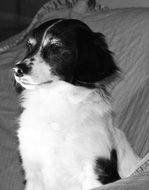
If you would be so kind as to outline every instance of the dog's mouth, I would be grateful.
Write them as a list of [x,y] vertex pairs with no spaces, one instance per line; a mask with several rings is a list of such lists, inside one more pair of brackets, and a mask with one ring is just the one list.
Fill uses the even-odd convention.
[[37,87],[44,85],[49,84],[53,82],[52,80],[45,81],[37,83],[33,81],[30,77],[19,77],[14,74],[14,75],[16,82],[24,88],[27,89],[35,89]]

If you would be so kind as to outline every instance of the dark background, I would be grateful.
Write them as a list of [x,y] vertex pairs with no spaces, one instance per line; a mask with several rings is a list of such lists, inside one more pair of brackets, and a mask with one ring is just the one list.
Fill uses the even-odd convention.
[[41,7],[43,5],[47,2],[49,1],[47,0],[0,0],[0,41],[2,41],[16,34],[28,26],[34,16]]

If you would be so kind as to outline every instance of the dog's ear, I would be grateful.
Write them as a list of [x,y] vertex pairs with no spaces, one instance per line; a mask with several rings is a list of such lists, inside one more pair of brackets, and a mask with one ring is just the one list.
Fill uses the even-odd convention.
[[99,33],[95,33],[91,31],[83,34],[82,35],[79,39],[78,52],[78,57],[77,64],[75,72],[75,80],[79,82],[86,83],[90,83],[90,84],[98,82],[103,81],[108,78],[115,75],[119,70],[115,63],[114,59],[113,58],[112,52],[109,50],[103,34]]

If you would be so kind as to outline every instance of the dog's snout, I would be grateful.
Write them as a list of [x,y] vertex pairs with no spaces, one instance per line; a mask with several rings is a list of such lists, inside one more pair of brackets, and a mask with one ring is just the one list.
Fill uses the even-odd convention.
[[27,63],[21,63],[17,64],[14,68],[14,74],[19,77],[21,77],[25,74],[28,74],[30,69],[26,64]]
[[16,76],[21,77],[23,76],[23,70],[17,66],[14,67],[14,72]]

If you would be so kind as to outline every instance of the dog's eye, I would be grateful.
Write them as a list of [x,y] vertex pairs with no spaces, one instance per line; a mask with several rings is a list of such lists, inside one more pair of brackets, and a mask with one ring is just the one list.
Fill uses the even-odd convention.
[[53,43],[49,44],[49,47],[52,48],[50,49],[61,48],[61,44],[57,43]]
[[61,48],[60,44],[54,43],[50,44],[47,46],[48,51],[55,53],[59,53],[58,52],[62,47]]
[[61,44],[59,43],[48,43],[50,44],[46,45],[47,46],[43,48],[42,53],[44,57],[45,58],[49,59],[51,56],[59,54],[61,51],[63,49]]

